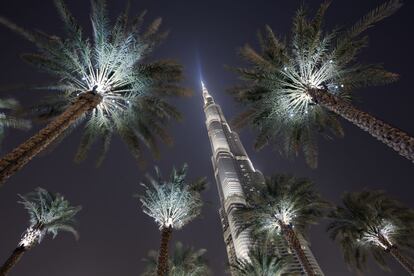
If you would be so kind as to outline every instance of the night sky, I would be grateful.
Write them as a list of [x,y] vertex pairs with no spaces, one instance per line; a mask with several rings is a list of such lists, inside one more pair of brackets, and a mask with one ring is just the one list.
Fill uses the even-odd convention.
[[[162,147],[162,158],[153,162],[149,155],[146,170],[139,170],[136,162],[120,139],[115,139],[105,162],[96,170],[93,153],[87,161],[77,165],[72,162],[80,137],[80,128],[69,136],[54,150],[35,159],[0,189],[0,262],[4,261],[15,247],[28,224],[28,215],[21,205],[16,203],[18,193],[24,194],[39,186],[62,194],[74,204],[83,206],[83,210],[77,216],[80,239],[77,243],[69,233],[61,233],[54,241],[49,237],[23,257],[11,274],[39,276],[50,275],[64,276],[68,275],[91,276],[137,275],[145,269],[142,259],[150,249],[157,249],[159,245],[159,230],[153,220],[141,212],[141,205],[131,195],[141,190],[139,184],[146,171],[153,173],[153,166],[158,165],[166,175],[173,165],[180,166],[186,161],[190,165],[190,178],[207,175],[211,187],[204,193],[205,205],[201,217],[173,234],[173,242],[179,240],[198,248],[207,248],[207,257],[215,275],[224,275],[227,259],[217,210],[219,206],[217,191],[213,176],[210,146],[205,126],[200,87],[200,67],[208,89],[229,119],[242,110],[225,91],[238,82],[237,76],[225,69],[224,65],[237,65],[241,63],[236,51],[247,42],[256,45],[256,31],[268,24],[279,34],[287,35],[291,27],[291,18],[302,1],[273,0],[205,1],[184,0],[174,1],[133,1],[132,11],[136,13],[148,8],[148,20],[160,16],[164,19],[164,28],[172,30],[170,37],[151,58],[175,58],[185,65],[185,86],[194,89],[194,97],[175,101],[185,117],[184,121],[170,126],[176,142],[173,147]],[[253,133],[247,129],[241,133],[242,140],[255,166],[266,175],[285,172],[312,178],[325,198],[338,203],[343,191],[358,191],[366,187],[385,190],[409,206],[414,207],[412,199],[414,168],[411,163],[349,123],[344,122],[345,138],[330,140],[320,139],[320,152],[319,167],[316,171],[308,168],[301,157],[294,160],[286,160],[268,147],[258,153],[253,150]],[[383,87],[365,89],[356,92],[357,106],[414,135],[413,112],[414,93],[412,87],[414,42],[411,29],[414,24],[414,3],[407,0],[405,6],[396,14],[370,30],[370,47],[363,52],[360,59],[365,62],[384,63],[385,68],[402,75],[398,83]],[[50,78],[22,62],[18,54],[34,50],[33,46],[5,28],[0,27],[0,61],[1,65],[0,84],[43,83]],[[52,0],[22,0],[4,1],[0,2],[0,14],[25,27],[44,30],[54,34],[62,34],[62,25],[54,9]],[[326,275],[352,275],[344,263],[338,246],[327,238],[324,223],[312,227],[310,237],[313,252]],[[330,29],[338,25],[350,25],[383,0],[335,0],[328,12],[326,25]],[[89,0],[67,0],[69,6],[86,30],[90,32],[89,11]],[[37,127],[28,132],[10,130],[1,150],[2,155],[36,132]],[[13,96],[26,105],[33,103],[45,94],[40,91],[19,91],[1,92],[1,96]],[[122,12],[125,1],[108,1],[112,18]],[[391,259],[393,275],[405,275],[404,271]],[[390,275],[372,265],[367,275]],[[321,1],[309,0],[308,4],[315,9]]]

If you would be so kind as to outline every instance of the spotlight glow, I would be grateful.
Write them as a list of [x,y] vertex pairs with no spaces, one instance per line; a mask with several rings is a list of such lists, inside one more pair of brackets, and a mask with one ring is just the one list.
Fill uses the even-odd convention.
[[[385,250],[389,249],[390,248],[388,247],[393,245],[392,241],[392,236],[397,233],[397,227],[389,221],[385,220],[383,220],[380,225],[373,227],[369,227],[367,231],[364,232],[362,236],[359,240],[358,242],[363,245],[368,244],[379,246]],[[386,243],[381,238],[385,239]]]
[[33,227],[29,227],[25,232],[19,244],[19,246],[23,246],[24,248],[28,249],[34,246],[35,244],[40,242],[42,238],[44,233],[42,233],[42,231]]

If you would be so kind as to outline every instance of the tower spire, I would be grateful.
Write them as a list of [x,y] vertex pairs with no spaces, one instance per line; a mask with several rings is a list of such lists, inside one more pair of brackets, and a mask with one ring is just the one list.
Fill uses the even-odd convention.
[[201,79],[202,90],[204,94],[205,92],[208,93],[208,92],[203,81]]
[[210,95],[208,90],[205,85],[203,81],[201,79],[202,91],[203,95],[204,103],[205,106],[211,103],[214,103],[214,100],[212,96]]

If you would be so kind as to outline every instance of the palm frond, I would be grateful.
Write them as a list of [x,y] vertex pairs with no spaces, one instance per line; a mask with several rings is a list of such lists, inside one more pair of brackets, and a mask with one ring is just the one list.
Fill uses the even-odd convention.
[[[331,221],[327,228],[331,238],[339,243],[345,259],[350,268],[355,269],[361,272],[366,269],[366,263],[370,254],[382,269],[390,270],[385,260],[386,252],[388,247],[394,245],[407,250],[414,250],[414,240],[413,236],[414,230],[414,210],[404,207],[403,204],[390,197],[383,191],[366,191],[351,193],[345,193],[343,197],[343,206],[339,206],[329,214]],[[382,238],[386,239],[388,244],[384,244]]]
[[16,113],[19,113],[20,109],[21,109],[19,104],[16,100],[11,98],[1,99],[0,100],[0,143],[4,139],[5,133],[5,129],[10,128],[26,130],[30,129],[31,125],[30,121],[24,119],[19,116],[15,116]]
[[186,163],[181,169],[177,170],[174,168],[169,179],[167,180],[163,180],[158,169],[156,167],[156,179],[148,175],[147,177],[149,184],[142,183],[142,185],[145,189],[145,194],[138,195],[143,207],[143,212],[153,218],[160,228],[167,227],[171,227],[175,229],[180,229],[200,214],[202,203],[200,195],[200,188],[204,187],[204,185],[195,184],[191,185],[186,182],[187,168]]
[[272,275],[277,276],[285,275],[287,271],[290,260],[286,258],[277,256],[269,253],[266,246],[255,246],[249,253],[249,260],[239,259],[235,262],[237,263],[231,267],[233,274],[237,276],[268,276]]
[[82,121],[86,123],[86,133],[75,160],[84,160],[91,145],[87,137],[96,137],[105,134],[104,142],[100,144],[99,163],[103,162],[103,155],[108,151],[112,137],[118,133],[131,149],[133,155],[141,160],[142,156],[141,151],[142,145],[149,147],[156,158],[158,154],[157,142],[171,143],[171,137],[166,130],[168,121],[180,119],[180,113],[172,106],[166,102],[166,98],[172,96],[177,97],[190,95],[190,91],[180,85],[183,69],[181,65],[171,60],[148,62],[144,61],[166,35],[161,26],[162,20],[158,18],[150,24],[146,30],[142,28],[145,12],[138,15],[133,19],[129,20],[130,9],[128,3],[124,12],[120,14],[112,25],[108,16],[106,0],[91,0],[91,18],[93,33],[92,38],[87,38],[66,4],[65,0],[54,0],[57,11],[62,20],[66,31],[64,37],[53,36],[40,31],[29,31],[0,16],[0,24],[18,33],[36,45],[38,52],[21,55],[26,62],[51,75],[58,80],[48,85],[43,85],[41,88],[55,92],[54,97],[48,97],[38,105],[31,108],[29,114],[40,121],[49,120],[60,114],[84,92],[95,91],[102,96],[101,102],[90,112],[83,117]]
[[323,21],[327,10],[330,5],[330,1],[324,1],[320,6],[314,17],[309,17],[310,12],[303,4],[296,13],[293,19],[291,35],[288,43],[279,40],[270,27],[266,26],[264,32],[259,33],[260,52],[247,45],[240,50],[241,56],[247,63],[245,67],[232,68],[245,83],[230,90],[234,98],[247,109],[235,121],[241,126],[253,126],[258,132],[256,148],[259,149],[268,144],[276,145],[279,151],[289,157],[298,155],[302,151],[307,162],[311,167],[316,168],[317,164],[317,136],[330,137],[331,134],[343,137],[343,131],[336,117],[317,103],[308,92],[312,89],[319,89],[345,100],[350,101],[352,89],[368,86],[388,84],[397,80],[399,75],[384,70],[381,66],[373,65],[362,65],[355,62],[357,56],[363,48],[367,46],[367,37],[360,35],[365,31],[380,21],[396,12],[401,6],[401,0],[390,0],[372,11],[365,16],[346,32],[338,29],[328,32],[324,30]]
[[[204,256],[207,250],[203,249],[199,249],[197,250],[192,247],[185,246],[180,242],[176,242],[173,253],[168,261],[169,265],[169,269],[168,276],[207,276],[212,275]],[[142,276],[153,276],[157,275],[157,265],[158,251],[151,250],[146,258],[142,259],[146,264],[146,271],[140,275]]]
[[42,188],[38,188],[33,192],[23,195],[19,195],[20,199],[19,203],[23,205],[28,212],[30,217],[30,228],[39,230],[42,236],[48,233],[52,234],[53,238],[57,235],[59,231],[67,231],[72,233],[78,239],[78,234],[74,227],[75,222],[74,217],[82,208],[79,206],[71,206],[69,202],[61,194],[53,194]]
[[239,233],[248,228],[252,229],[254,235],[264,234],[267,236],[276,237],[281,234],[280,231],[279,221],[287,225],[292,225],[304,236],[306,236],[306,231],[309,226],[317,223],[319,219],[324,217],[331,205],[321,197],[321,196],[314,188],[313,184],[310,180],[303,178],[298,178],[288,175],[279,174],[266,178],[265,187],[260,186],[256,188],[260,191],[254,199],[251,207],[238,211],[238,216],[240,220],[245,222],[243,226],[238,229]]

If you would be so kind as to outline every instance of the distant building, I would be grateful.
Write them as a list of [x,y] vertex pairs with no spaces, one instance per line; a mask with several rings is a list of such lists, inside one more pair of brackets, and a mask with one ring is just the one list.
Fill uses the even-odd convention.
[[[251,237],[248,229],[238,234],[237,231],[239,224],[235,218],[235,210],[246,207],[257,185],[264,182],[264,178],[261,172],[255,169],[244,148],[237,133],[232,131],[225,118],[219,105],[215,103],[213,98],[209,93],[202,81],[202,88],[204,103],[204,110],[206,118],[206,124],[211,145],[212,153],[212,163],[221,205],[219,213],[223,229],[223,233],[230,265],[235,263],[236,259],[248,259],[249,248],[253,245],[254,241]],[[305,240],[300,237],[306,254],[315,270],[316,275],[323,275],[316,261]],[[293,256],[294,261],[288,271],[288,275],[306,275],[303,271],[302,267],[297,258]],[[292,253],[284,240],[280,239],[274,246],[276,251],[281,255],[292,255]]]

